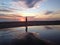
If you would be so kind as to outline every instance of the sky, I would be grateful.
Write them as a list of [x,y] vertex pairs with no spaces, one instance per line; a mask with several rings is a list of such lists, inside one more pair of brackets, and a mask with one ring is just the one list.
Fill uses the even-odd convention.
[[60,0],[0,0],[0,22],[5,21],[25,21],[25,17],[27,16],[28,17],[28,21],[44,21],[48,20],[46,21],[56,20],[60,20]]

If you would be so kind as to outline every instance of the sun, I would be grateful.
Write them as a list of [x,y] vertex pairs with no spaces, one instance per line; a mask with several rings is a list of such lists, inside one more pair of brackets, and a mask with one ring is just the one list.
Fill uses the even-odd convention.
[[23,21],[21,22],[25,21],[25,18],[24,17],[20,17],[19,20],[19,21]]

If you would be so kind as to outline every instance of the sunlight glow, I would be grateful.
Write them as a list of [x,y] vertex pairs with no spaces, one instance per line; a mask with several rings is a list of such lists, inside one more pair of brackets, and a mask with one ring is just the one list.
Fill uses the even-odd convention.
[[25,18],[21,17],[18,19],[21,21],[25,21]]
[[28,13],[24,13],[21,15],[25,17],[28,16],[36,16],[34,14]]
[[23,12],[20,14],[24,17],[31,16],[36,16],[37,14],[38,13],[28,12]]

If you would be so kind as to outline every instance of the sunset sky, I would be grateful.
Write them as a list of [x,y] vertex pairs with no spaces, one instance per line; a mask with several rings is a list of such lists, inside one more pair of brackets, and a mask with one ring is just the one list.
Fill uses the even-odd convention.
[[60,0],[0,0],[0,22],[5,21],[25,21],[25,18],[23,18],[27,16],[28,17],[28,21],[44,21],[48,20],[46,21],[55,20],[60,20]]

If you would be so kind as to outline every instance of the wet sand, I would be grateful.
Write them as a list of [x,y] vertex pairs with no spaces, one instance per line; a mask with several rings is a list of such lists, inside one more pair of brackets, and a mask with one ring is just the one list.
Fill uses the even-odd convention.
[[7,43],[9,42],[4,42],[0,43],[0,45],[55,45],[55,44],[49,41],[44,40],[40,39],[39,35],[37,33],[33,33],[28,32],[20,34],[19,38],[15,38],[10,41],[12,42]]

